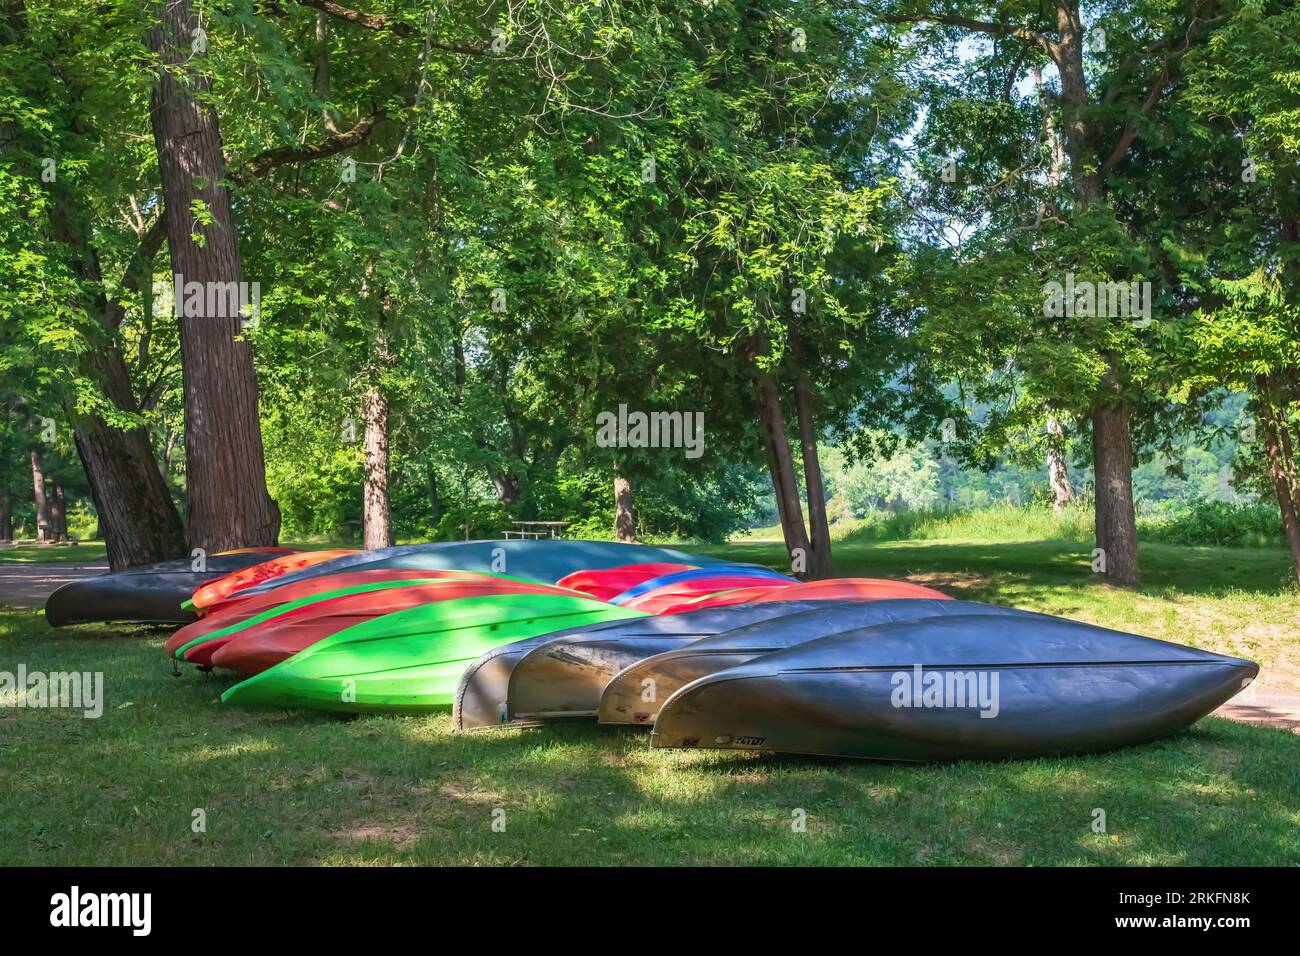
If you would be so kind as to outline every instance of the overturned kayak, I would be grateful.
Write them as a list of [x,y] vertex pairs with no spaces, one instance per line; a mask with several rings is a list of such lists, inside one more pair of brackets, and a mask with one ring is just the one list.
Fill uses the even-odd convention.
[[857,758],[913,761],[1015,758],[1100,751],[1154,740],[1183,729],[1225,702],[1256,677],[1256,663],[1049,616],[955,615],[878,625],[796,645],[702,677],[683,686],[662,703],[651,738],[653,747],[738,749]]
[[473,581],[390,582],[387,586],[368,586],[312,603],[230,635],[228,639],[208,642],[187,652],[186,660],[197,663],[196,653],[206,653],[211,665],[249,674],[260,673],[332,634],[374,618],[415,607],[453,599],[509,594],[564,594],[580,596],[578,592],[547,585],[500,578],[483,578]]
[[297,552],[279,556],[233,572],[199,587],[189,600],[189,606],[200,612],[240,591],[280,576],[294,572],[336,558],[358,553],[354,550],[332,550]]
[[660,562],[635,564],[605,569],[589,569],[575,572],[565,576],[555,583],[559,586],[582,591],[599,600],[609,600],[649,579],[679,571],[692,570],[694,566]]
[[376,585],[386,582],[430,582],[440,580],[474,580],[494,577],[474,572],[388,570],[351,572],[311,579],[292,586],[246,597],[235,595],[213,606],[205,616],[178,629],[166,642],[165,653],[170,657],[185,658],[181,651],[205,639],[227,635],[299,606],[307,599],[318,599],[320,595],[336,596],[366,585]]
[[769,585],[798,583],[797,579],[760,567],[728,566],[724,567],[701,567],[678,571],[647,579],[610,599],[612,603],[631,606],[660,594],[703,595],[724,589],[759,584]]
[[269,707],[318,709],[348,713],[369,712],[421,713],[450,707],[458,680],[467,665],[495,646],[583,624],[636,617],[641,613],[581,597],[556,594],[504,594],[487,597],[470,597],[429,604],[372,619],[329,636],[276,665],[228,689],[221,697],[226,703]]
[[869,601],[905,598],[947,600],[947,595],[933,589],[906,581],[866,578],[836,578],[795,583],[789,591],[783,586],[753,586],[720,592],[660,608],[659,613],[678,613],[688,610],[728,606],[733,604],[796,600],[858,600]]
[[926,599],[892,599],[878,601],[824,602],[799,613],[737,627],[634,662],[613,676],[602,691],[597,716],[601,723],[649,726],[658,714],[661,703],[682,686],[708,674],[727,669],[766,654],[842,632],[889,622],[914,621],[949,615],[996,615],[1045,616],[1012,608],[961,601]]
[[738,626],[758,621],[783,620],[815,605],[793,602],[712,609],[689,614],[654,617],[653,621],[638,622],[639,626],[556,636],[527,650],[516,662],[509,676],[505,701],[507,721],[529,723],[546,720],[596,716],[603,688],[616,674],[634,662]]
[[255,593],[314,577],[346,570],[397,568],[462,570],[504,574],[553,584],[563,577],[578,571],[622,566],[634,563],[659,562],[704,566],[731,565],[718,559],[692,555],[671,549],[629,544],[572,540],[487,540],[411,545],[375,550],[333,560],[248,589]]
[[[581,648],[584,643],[598,644],[602,655],[606,648],[622,645],[635,646],[648,653],[656,653],[651,648],[663,648],[697,640],[733,627],[795,613],[813,606],[809,604],[767,604],[760,607],[742,607],[668,617],[644,617],[585,626],[543,635],[493,648],[466,667],[457,688],[453,709],[453,729],[474,730],[514,723],[532,723],[536,721],[512,720],[507,704],[511,675],[522,658],[541,645],[555,642],[557,646]],[[604,678],[592,673],[592,683],[603,686]],[[589,672],[582,664],[583,656],[574,655],[574,664]]]
[[287,549],[260,548],[210,555],[203,562],[203,570],[194,570],[195,561],[186,558],[135,567],[87,578],[64,585],[53,592],[45,603],[46,622],[55,627],[88,622],[111,621],[182,624],[195,619],[195,614],[181,607],[199,587],[239,570],[264,562],[272,555],[291,551]]

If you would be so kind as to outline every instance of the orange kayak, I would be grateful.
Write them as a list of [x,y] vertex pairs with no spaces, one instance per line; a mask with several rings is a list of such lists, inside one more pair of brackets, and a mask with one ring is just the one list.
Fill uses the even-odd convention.
[[[206,651],[212,665],[250,674],[260,673],[334,633],[381,616],[446,600],[512,594],[549,594],[575,596],[576,592],[551,585],[499,579],[468,581],[450,580],[355,592],[316,602],[234,634],[229,640],[200,645],[187,654],[186,660],[198,663],[190,654]],[[212,652],[207,647],[216,643],[220,645]]]
[[193,607],[200,611],[241,590],[264,582],[281,575],[294,572],[338,557],[358,553],[354,550],[325,550],[292,553],[274,558],[232,573],[205,584],[194,592],[190,600]]

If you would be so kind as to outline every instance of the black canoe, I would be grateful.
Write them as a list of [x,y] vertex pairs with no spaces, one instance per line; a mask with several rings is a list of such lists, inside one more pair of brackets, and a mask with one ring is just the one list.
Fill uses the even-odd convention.
[[235,571],[278,557],[287,552],[278,550],[214,555],[207,557],[204,571],[193,571],[191,559],[181,559],[134,567],[91,577],[63,585],[50,595],[45,606],[45,617],[50,625],[56,627],[81,623],[111,621],[182,624],[197,620],[197,616],[180,608],[201,585]]
[[609,647],[649,649],[648,653],[694,641],[740,625],[787,615],[815,606],[814,602],[774,602],[765,604],[741,605],[590,625],[544,635],[494,648],[469,666],[460,680],[453,702],[453,729],[464,730],[536,723],[536,719],[521,717],[506,705],[513,672],[525,656],[538,649],[548,647],[545,659],[549,661],[551,651],[559,652],[572,667],[563,667],[567,675],[583,682],[581,692],[590,703],[588,714],[593,712],[606,679],[621,667],[598,669],[588,665],[588,648],[606,655]]
[[879,625],[797,645],[706,676],[685,685],[663,703],[651,738],[653,747],[699,747],[894,760],[1002,759],[1100,751],[1155,740],[1183,729],[1225,702],[1255,678],[1259,667],[1252,662],[1058,618],[961,615]]
[[698,678],[795,645],[850,630],[885,623],[951,615],[1009,615],[1045,617],[1034,612],[965,601],[907,598],[860,602],[827,602],[795,615],[738,627],[634,662],[612,677],[602,692],[597,716],[601,723],[628,724],[650,727],[662,703],[677,689]]

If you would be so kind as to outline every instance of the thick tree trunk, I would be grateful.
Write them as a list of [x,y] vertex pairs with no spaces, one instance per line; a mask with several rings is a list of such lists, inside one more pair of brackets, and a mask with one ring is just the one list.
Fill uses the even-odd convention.
[[45,482],[42,465],[42,457],[38,449],[33,448],[30,453],[30,460],[34,494],[36,526],[36,539],[41,542],[49,542],[51,535],[51,524],[49,504],[45,488]]
[[365,481],[364,488],[364,520],[363,545],[367,550],[391,547],[395,542],[392,526],[389,481],[388,400],[382,389],[376,385],[368,389],[363,400]]
[[795,383],[796,406],[808,509],[808,526],[810,538],[810,552],[807,573],[810,578],[827,578],[833,575],[831,543],[827,517],[825,495],[816,440],[816,432],[812,412],[811,388],[805,377],[800,376]]
[[[158,5],[159,22],[149,30],[149,45],[161,62],[152,98],[151,115],[159,163],[172,271],[181,283],[198,283],[205,300],[199,315],[190,314],[194,303],[187,299],[179,322],[186,416],[187,518],[190,545],[213,551],[278,543],[280,512],[266,489],[264,455],[258,411],[258,391],[250,345],[241,335],[241,317],[229,308],[208,309],[208,302],[216,306],[217,290],[240,289],[242,271],[230,205],[219,120],[211,105],[202,101],[211,92],[209,79],[188,67],[192,34],[200,25],[187,0],[162,0]],[[207,224],[199,222],[194,209],[200,204]]]
[[1118,401],[1112,401],[1095,407],[1092,415],[1096,508],[1096,547],[1101,550],[1105,563],[1105,574],[1108,581],[1124,585],[1136,585],[1140,579],[1137,552],[1136,520],[1132,489],[1132,447],[1127,407]]
[[[111,570],[183,557],[187,552],[184,529],[170,493],[155,461],[146,428],[140,427],[126,431],[110,427],[96,415],[74,420],[74,440],[87,478],[104,540]],[[113,344],[96,349],[82,360],[83,369],[98,385],[107,399],[120,409],[135,412],[136,408],[128,371],[119,349]]]
[[9,494],[0,495],[0,542],[10,542],[13,538],[12,500]]
[[805,575],[811,566],[811,549],[804,523],[785,420],[776,387],[770,377],[760,373],[758,377],[758,403],[763,440],[787,552],[796,571]]
[[1046,457],[1049,485],[1053,495],[1053,511],[1059,514],[1074,498],[1074,489],[1068,471],[1068,465],[1064,450],[1064,430],[1059,420],[1053,416],[1049,416],[1047,420],[1048,439]]
[[1290,482],[1290,473],[1294,468],[1294,461],[1289,461],[1283,442],[1285,425],[1280,427],[1276,417],[1267,410],[1263,416],[1267,459],[1269,471],[1279,505],[1284,532],[1297,577],[1300,578],[1300,517],[1297,513],[1300,509],[1300,504]]
[[614,476],[615,527],[616,540],[620,542],[635,542],[635,517],[632,488],[627,478],[619,474],[616,466]]

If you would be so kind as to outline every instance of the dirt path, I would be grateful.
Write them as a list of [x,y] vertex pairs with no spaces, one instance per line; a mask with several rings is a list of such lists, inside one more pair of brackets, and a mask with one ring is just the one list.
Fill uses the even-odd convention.
[[108,572],[107,564],[77,565],[16,564],[0,564],[0,604],[14,607],[43,608],[50,593],[65,583]]

